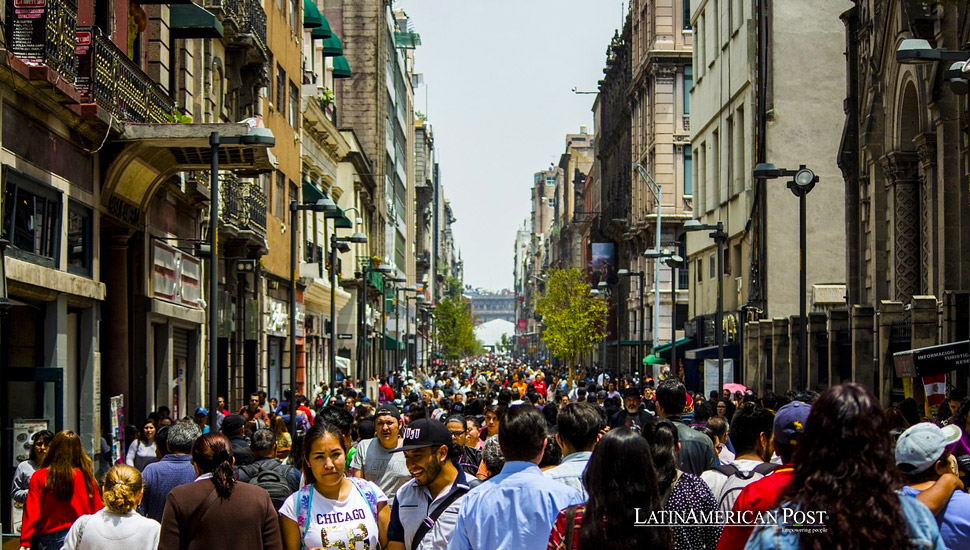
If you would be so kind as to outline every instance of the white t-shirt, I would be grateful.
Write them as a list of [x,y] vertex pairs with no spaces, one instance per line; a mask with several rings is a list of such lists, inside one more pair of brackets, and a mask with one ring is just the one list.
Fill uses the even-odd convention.
[[360,441],[357,446],[357,451],[351,460],[350,466],[353,470],[360,471],[364,479],[376,483],[389,498],[393,499],[398,489],[412,478],[406,464],[404,452],[392,453],[381,445],[377,437]]
[[[379,540],[379,528],[369,503],[354,485],[347,500],[339,501],[326,498],[313,489],[309,510],[302,510],[308,521],[304,543],[306,550],[315,550],[320,549],[361,550],[377,548]],[[280,514],[299,524],[299,500],[301,492],[299,491],[286,499],[280,510]],[[378,504],[387,502],[387,497],[375,483],[368,482],[377,496]]]

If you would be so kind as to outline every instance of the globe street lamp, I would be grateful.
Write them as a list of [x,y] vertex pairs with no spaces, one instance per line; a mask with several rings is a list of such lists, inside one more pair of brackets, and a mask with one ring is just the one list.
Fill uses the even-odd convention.
[[[639,323],[639,330],[637,351],[638,353],[638,361],[642,361],[644,354],[643,344],[644,340],[644,301],[644,289],[645,273],[640,271],[636,272],[632,272],[626,269],[621,269],[617,271],[617,276],[636,276],[639,280],[639,308],[637,316]],[[656,326],[652,330],[657,331]]]
[[702,224],[697,219],[686,220],[683,226],[684,231],[712,231],[707,235],[713,239],[716,245],[716,265],[717,275],[716,279],[717,307],[715,326],[716,344],[718,348],[718,392],[722,391],[724,383],[724,362],[723,323],[723,247],[728,238],[728,234],[723,230],[723,224],[720,220],[714,224]]
[[799,334],[799,381],[801,389],[807,389],[808,381],[807,309],[806,252],[806,196],[814,187],[819,180],[818,176],[811,170],[802,165],[796,170],[777,169],[773,163],[759,163],[753,171],[753,178],[765,180],[791,176],[792,180],[786,185],[799,200]]

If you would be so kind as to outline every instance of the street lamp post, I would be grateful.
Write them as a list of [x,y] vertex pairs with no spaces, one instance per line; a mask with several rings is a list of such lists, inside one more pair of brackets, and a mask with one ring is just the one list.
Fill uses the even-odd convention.
[[716,279],[717,307],[715,326],[716,344],[718,348],[718,392],[723,391],[724,379],[724,368],[723,317],[723,249],[728,236],[723,228],[723,224],[720,220],[714,224],[702,224],[697,219],[686,220],[683,226],[684,231],[711,231],[708,236],[716,242],[716,265],[717,275]]
[[[417,292],[417,288],[414,286],[407,286],[409,287],[397,288],[395,290],[395,297],[394,301],[395,311],[395,335],[397,341],[395,347],[395,369],[401,368],[400,353],[400,342],[401,334],[399,324],[400,311],[399,304],[399,297],[400,293]],[[405,375],[407,372],[405,369]]]
[[335,289],[337,282],[337,267],[336,269],[338,247],[346,247],[345,251],[349,251],[349,244],[362,244],[367,242],[367,237],[361,233],[357,232],[348,237],[338,238],[335,227],[330,239],[330,319],[331,317],[329,336],[330,341],[329,352],[330,375],[329,377],[331,390],[335,387],[336,373],[336,321]]
[[308,204],[301,204],[295,201],[290,202],[290,276],[289,317],[290,371],[290,426],[291,434],[295,437],[297,429],[295,410],[294,406],[296,395],[297,378],[296,343],[296,289],[298,277],[298,255],[297,240],[298,234],[297,213],[303,211],[322,213],[326,216],[339,212],[336,204],[327,196],[314,203]]
[[818,181],[818,177],[814,172],[802,165],[796,170],[779,169],[770,163],[761,163],[756,166],[753,172],[753,177],[757,179],[774,179],[780,177],[792,177],[787,186],[799,200],[799,364],[799,382],[802,389],[807,389],[808,381],[807,309],[807,278],[806,251],[807,247],[806,230],[806,198]]
[[[620,269],[616,274],[620,276],[636,276],[639,280],[639,287],[638,291],[639,297],[639,308],[637,317],[639,322],[639,331],[637,348],[638,352],[637,364],[644,359],[644,354],[643,344],[644,340],[644,326],[645,324],[643,316],[644,310],[644,292],[645,272],[632,272],[626,269]],[[658,307],[657,303],[654,308]]]
[[[645,168],[638,163],[634,162],[633,166],[638,169],[638,172],[655,198],[656,206],[655,250],[660,250],[661,246],[662,217],[661,186],[656,182]],[[658,329],[659,321],[659,312],[660,294],[659,275],[660,261],[658,257],[654,262],[654,302],[652,327],[652,346],[655,350],[659,342],[659,333]]]
[[368,339],[367,320],[367,296],[368,274],[373,273],[386,274],[392,272],[393,268],[386,264],[382,264],[378,267],[365,266],[362,271],[362,280],[360,325],[358,337],[358,341],[361,341],[361,333],[363,336],[362,344],[358,346],[358,363],[363,377],[368,379],[367,364],[367,343]]
[[663,259],[666,265],[671,268],[671,341],[671,367],[675,374],[677,371],[676,328],[677,315],[676,314],[676,269],[685,262],[682,257],[670,251],[650,249],[644,252],[644,256],[648,258]]
[[[209,300],[207,306],[209,310],[209,408],[214,411],[218,400],[217,368],[218,362],[218,284],[219,280],[218,257],[218,236],[220,225],[220,209],[219,154],[222,145],[250,145],[269,148],[275,146],[275,138],[271,130],[264,128],[250,128],[244,136],[222,136],[220,132],[212,132],[209,137],[210,153],[210,188],[211,200],[210,204],[209,245],[210,249],[209,272]],[[209,417],[210,431],[216,431],[217,414],[213,412]]]

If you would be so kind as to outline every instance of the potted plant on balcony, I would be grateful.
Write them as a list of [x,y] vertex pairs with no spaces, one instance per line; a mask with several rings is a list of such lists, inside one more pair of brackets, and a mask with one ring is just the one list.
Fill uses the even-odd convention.
[[318,94],[318,99],[320,102],[322,108],[325,109],[330,105],[334,103],[335,98],[333,90],[326,88],[321,88]]
[[381,266],[383,260],[381,257],[374,255],[376,256],[371,256],[370,261],[372,269],[373,268],[377,268]]

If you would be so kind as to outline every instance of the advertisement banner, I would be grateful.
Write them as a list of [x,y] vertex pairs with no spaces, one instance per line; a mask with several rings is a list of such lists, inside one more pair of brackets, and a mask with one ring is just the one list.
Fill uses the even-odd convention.
[[603,281],[610,285],[616,284],[618,280],[616,265],[615,247],[615,243],[591,243],[592,260],[590,265],[591,271],[591,282],[594,287]]

